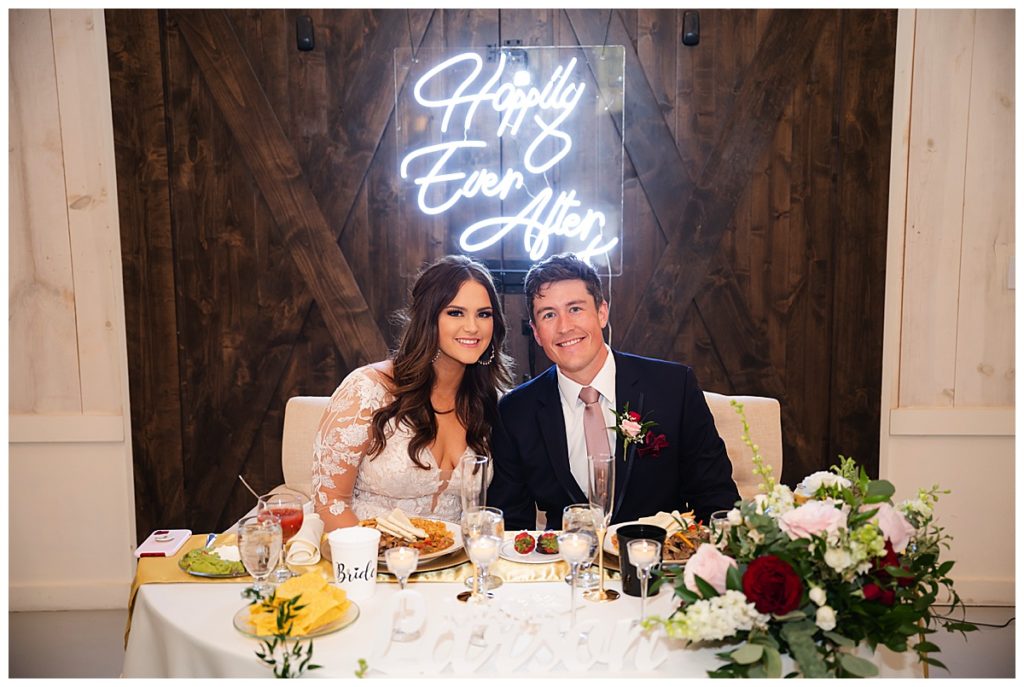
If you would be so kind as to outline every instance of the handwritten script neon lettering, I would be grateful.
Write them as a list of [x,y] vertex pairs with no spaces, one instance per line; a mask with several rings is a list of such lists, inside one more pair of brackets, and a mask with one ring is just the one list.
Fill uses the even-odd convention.
[[[585,82],[573,80],[576,58],[556,68],[541,88],[501,81],[508,60],[501,51],[495,71],[485,79],[483,59],[475,53],[461,53],[433,67],[417,79],[412,96],[421,107],[442,111],[440,134],[457,136],[454,140],[428,145],[407,152],[400,165],[401,178],[408,179],[414,164],[419,173],[413,178],[420,210],[428,215],[439,215],[452,209],[463,199],[483,196],[507,201],[513,192],[522,190],[530,197],[523,208],[514,214],[484,218],[465,228],[459,238],[460,247],[467,252],[478,252],[496,244],[517,229],[522,231],[524,249],[535,262],[548,253],[553,236],[575,240],[576,254],[588,261],[613,249],[618,243],[618,237],[605,238],[600,231],[607,224],[604,212],[584,207],[575,189],[569,188],[556,194],[543,177],[570,154],[574,141],[565,128],[587,90]],[[536,127],[536,133],[523,152],[521,170],[509,166],[501,172],[481,167],[466,173],[465,155],[489,147],[473,123],[484,119],[480,108],[489,108],[500,117],[492,139],[518,136],[528,118]],[[542,190],[531,194],[529,181],[538,179]],[[446,86],[450,88],[445,98],[431,95]]]

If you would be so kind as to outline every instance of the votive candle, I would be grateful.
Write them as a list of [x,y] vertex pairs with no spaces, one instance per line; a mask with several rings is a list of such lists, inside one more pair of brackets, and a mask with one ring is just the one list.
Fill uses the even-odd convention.
[[628,554],[630,562],[635,566],[639,568],[646,568],[654,564],[659,553],[659,547],[655,544],[646,540],[637,540],[629,543],[628,548]]

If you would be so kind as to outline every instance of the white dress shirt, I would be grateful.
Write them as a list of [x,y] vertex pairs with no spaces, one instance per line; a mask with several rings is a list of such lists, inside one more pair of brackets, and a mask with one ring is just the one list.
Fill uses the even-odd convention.
[[[557,369],[557,380],[565,425],[570,469],[573,476],[585,494],[587,493],[588,473],[588,457],[584,427],[584,412],[585,404],[579,397],[580,390],[585,387],[567,377]],[[607,421],[609,440],[609,444],[614,455],[617,436],[614,429],[616,408],[615,403],[615,382],[616,370],[614,356],[606,343],[607,356],[604,364],[589,385],[600,393],[599,405]]]

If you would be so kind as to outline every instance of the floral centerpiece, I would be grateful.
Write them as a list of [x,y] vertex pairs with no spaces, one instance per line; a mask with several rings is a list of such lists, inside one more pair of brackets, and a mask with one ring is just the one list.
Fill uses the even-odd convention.
[[730,511],[724,532],[716,532],[716,544],[703,544],[675,579],[675,593],[682,602],[668,619],[652,618],[646,626],[662,626],[669,636],[703,644],[716,643],[726,649],[717,655],[725,663],[708,674],[713,677],[782,677],[782,654],[793,658],[796,673],[808,677],[868,677],[877,674],[876,665],[852,653],[863,642],[874,650],[879,644],[897,652],[914,651],[924,663],[946,668],[932,656],[940,648],[925,639],[939,625],[962,632],[976,629],[973,625],[934,615],[932,607],[943,588],[954,606],[963,606],[948,575],[954,562],[939,559],[950,538],[933,522],[933,507],[940,493],[938,487],[919,491],[916,499],[893,504],[894,485],[884,480],[873,480],[851,459],[840,456],[840,465],[805,478],[795,490],[776,482],[751,439],[742,404],[732,401],[743,422],[744,441],[752,450],[756,473],[762,480],[759,494]]

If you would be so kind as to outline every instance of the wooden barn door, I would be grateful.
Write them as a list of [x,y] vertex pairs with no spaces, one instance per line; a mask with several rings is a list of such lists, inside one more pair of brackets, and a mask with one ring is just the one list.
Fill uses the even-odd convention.
[[[692,364],[707,390],[774,396],[782,401],[787,482],[830,463],[842,451],[877,467],[882,312],[895,11],[701,11],[701,44],[681,45],[682,10],[536,10],[222,10],[107,11],[107,22],[125,280],[138,528],[143,535],[155,526],[226,527],[253,503],[236,479],[239,473],[261,490],[280,483],[280,440],[285,400],[299,394],[328,395],[353,367],[384,357],[397,332],[389,316],[402,305],[416,271],[448,250],[448,226],[411,232],[398,180],[394,111],[394,48],[477,47],[517,38],[525,45],[626,45],[625,182],[623,275],[610,283],[613,347]],[[522,295],[504,296],[518,378],[548,365],[520,333],[526,316]],[[300,14],[312,17],[314,50],[297,51],[295,25]]]

